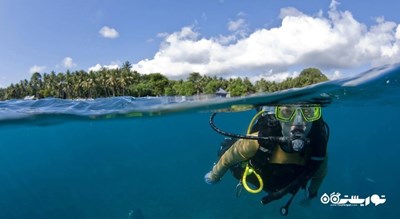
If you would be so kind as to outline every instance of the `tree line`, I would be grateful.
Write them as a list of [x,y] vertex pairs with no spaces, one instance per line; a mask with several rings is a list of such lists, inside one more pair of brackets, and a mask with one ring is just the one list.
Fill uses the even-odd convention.
[[251,94],[258,92],[271,92],[296,87],[301,87],[329,80],[318,68],[308,68],[303,70],[298,77],[294,78],[290,77],[279,83],[267,81],[265,79],[261,79],[252,84],[248,78],[232,78],[228,79],[206,76],[196,72],[190,73],[186,80],[170,80],[165,76],[160,73],[142,74],[135,71],[131,71],[131,65],[127,60],[120,68],[114,69],[109,69],[103,68],[98,71],[94,71],[86,72],[82,70],[71,72],[68,70],[64,73],[57,74],[53,71],[49,73],[43,73],[43,75],[37,72],[32,75],[30,79],[21,80],[19,83],[9,85],[9,87],[0,89],[0,100],[15,99],[21,99],[27,96],[33,96],[36,98],[46,98],[50,97],[68,99],[125,96],[141,97],[146,96],[171,96],[180,95],[189,96],[199,94],[213,94],[220,88],[224,89],[232,96],[239,96]]

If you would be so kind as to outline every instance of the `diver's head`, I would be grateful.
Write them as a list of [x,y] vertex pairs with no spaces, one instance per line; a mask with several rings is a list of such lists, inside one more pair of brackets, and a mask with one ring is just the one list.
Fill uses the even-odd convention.
[[311,129],[313,121],[320,119],[321,115],[321,110],[320,106],[312,105],[283,105],[275,107],[275,115],[278,121],[280,122],[282,130],[282,135],[290,139],[291,143],[291,148],[295,151],[299,151],[303,148],[306,141],[306,137]]

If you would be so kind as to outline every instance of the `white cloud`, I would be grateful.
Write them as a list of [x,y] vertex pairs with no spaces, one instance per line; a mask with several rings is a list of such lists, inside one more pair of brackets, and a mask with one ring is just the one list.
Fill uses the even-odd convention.
[[342,78],[342,73],[340,71],[336,70],[337,71],[334,71],[333,75],[330,76],[330,79],[333,80],[337,79]]
[[165,32],[161,32],[163,33],[159,33],[158,32],[157,37],[164,38],[168,36],[169,34]]
[[95,72],[101,70],[102,66],[100,64],[96,64],[96,65],[89,68],[88,71],[88,72],[93,71]]
[[239,39],[242,39],[248,36],[248,31],[249,33],[248,26],[246,21],[243,17],[247,15],[243,12],[240,12],[236,15],[239,17],[238,19],[229,21],[227,25],[228,29],[228,30],[232,32],[232,34],[227,36],[220,36],[216,39],[222,44],[229,44],[235,42]]
[[101,36],[105,37],[106,38],[112,38],[110,39],[116,38],[120,35],[119,34],[117,30],[113,28],[106,26],[105,26],[101,28],[99,32]]
[[73,68],[77,66],[77,64],[72,61],[74,60],[70,57],[65,57],[62,62],[63,66],[66,68]]
[[400,40],[400,24],[399,24],[396,29],[396,33],[395,36],[398,41]]
[[115,69],[119,68],[119,64],[115,63],[111,63],[110,65],[104,65],[96,64],[96,65],[89,68],[88,71],[88,72],[92,71],[97,72],[95,71],[99,71],[103,68],[108,69]]
[[289,77],[293,77],[292,78],[299,76],[299,72],[295,71],[291,72],[289,71],[285,71],[273,72],[271,69],[270,71],[262,74],[249,77],[250,81],[254,83],[262,78],[268,81],[282,82],[283,81]]
[[279,18],[283,19],[284,18],[290,16],[298,17],[303,16],[307,16],[300,11],[293,7],[288,7],[286,8],[282,8],[280,11]]
[[245,12],[241,11],[237,14],[237,16],[242,17],[247,15]]
[[32,74],[37,72],[41,73],[44,72],[47,67],[45,66],[41,66],[35,65],[31,67],[30,66],[29,73]]
[[245,25],[245,20],[241,18],[240,19],[236,19],[238,20],[228,22],[228,30],[232,31],[236,31],[243,28]]
[[337,6],[340,5],[340,2],[336,1],[337,0],[332,0],[329,7],[331,10],[336,10]]
[[232,34],[234,35],[226,35],[228,36],[221,35],[213,39],[213,40],[222,45],[227,45],[232,43],[236,41],[237,41],[237,37],[236,34]]
[[[204,38],[192,27],[185,27],[174,33],[166,35],[159,50],[152,59],[144,59],[133,65],[133,69],[141,73],[161,72],[170,77],[186,78],[190,72],[197,72],[208,75],[245,75],[249,77],[267,76],[272,79],[277,80],[288,75],[287,71],[297,66],[315,67],[332,72],[336,70],[348,68],[355,68],[369,64],[378,65],[396,62],[400,62],[400,27],[393,22],[385,21],[383,17],[377,18],[377,23],[370,27],[354,19],[350,11],[337,11],[338,1],[332,1],[327,15],[320,11],[317,15],[313,16],[305,14],[294,8],[281,9],[281,24],[276,27],[258,29],[240,39],[236,39],[236,33],[226,36],[220,36],[212,38]],[[229,26],[231,30],[235,30],[243,25],[243,21],[239,19]],[[340,76],[337,72],[336,76]]]

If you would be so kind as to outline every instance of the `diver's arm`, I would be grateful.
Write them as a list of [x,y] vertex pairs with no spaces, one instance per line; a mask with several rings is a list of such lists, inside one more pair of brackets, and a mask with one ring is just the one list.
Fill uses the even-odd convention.
[[226,172],[231,166],[243,161],[245,161],[249,159],[254,156],[257,151],[259,147],[257,140],[248,140],[240,139],[237,141],[223,154],[218,162],[213,168],[210,174],[212,179],[218,181]]

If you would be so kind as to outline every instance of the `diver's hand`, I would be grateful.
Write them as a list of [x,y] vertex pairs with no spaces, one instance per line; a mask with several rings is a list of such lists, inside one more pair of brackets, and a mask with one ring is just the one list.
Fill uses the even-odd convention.
[[215,179],[212,177],[212,173],[211,171],[207,173],[206,173],[204,177],[205,183],[209,184],[212,185],[210,184],[215,184],[219,182],[221,180],[219,179]]

